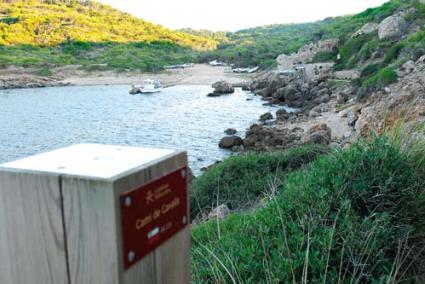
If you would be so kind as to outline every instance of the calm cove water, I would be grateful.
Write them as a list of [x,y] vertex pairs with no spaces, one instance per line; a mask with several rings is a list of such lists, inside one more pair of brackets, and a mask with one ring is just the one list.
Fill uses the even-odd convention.
[[276,112],[276,108],[263,106],[260,98],[249,93],[238,90],[235,94],[211,99],[206,96],[212,89],[208,86],[178,86],[166,89],[156,94],[132,96],[128,94],[129,86],[118,85],[111,86],[70,87],[14,90],[0,91],[0,163],[13,160],[34,154],[78,143],[97,143],[179,149],[188,150],[190,165],[197,174],[201,167],[209,165],[228,156],[230,152],[218,148],[218,142],[224,135],[223,131],[230,127],[237,129],[242,137],[247,127],[266,111]]

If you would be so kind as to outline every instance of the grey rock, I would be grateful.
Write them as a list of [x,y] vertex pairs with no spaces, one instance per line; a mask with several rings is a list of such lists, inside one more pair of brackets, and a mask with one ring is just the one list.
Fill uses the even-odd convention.
[[309,113],[309,116],[313,118],[319,117],[320,115],[317,111],[313,110],[312,109]]
[[280,121],[284,120],[289,119],[290,115],[290,113],[289,113],[283,108],[281,109],[279,109],[276,113],[276,119],[278,120],[282,120]]
[[269,112],[266,113],[260,116],[259,120],[262,122],[269,121],[267,120],[271,120],[273,119],[273,115]]
[[231,84],[227,82],[222,80],[223,81],[219,81],[213,84],[212,87],[214,88],[214,92],[212,93],[219,94],[229,94],[234,93],[234,88]]
[[332,136],[331,134],[331,130],[326,124],[322,123],[323,124],[317,124],[311,127],[303,137],[303,139],[302,139],[304,143],[313,143],[317,144],[328,145],[331,141]]
[[387,39],[396,39],[401,37],[404,33],[406,29],[407,25],[407,24],[405,20],[402,16],[398,15],[392,15],[383,20],[379,25],[378,34],[380,40]]
[[233,128],[229,128],[224,131],[225,133],[225,134],[229,135],[233,135],[237,133],[237,130]]
[[219,143],[219,147],[225,149],[230,149],[234,147],[234,146],[238,146],[243,145],[243,141],[241,137],[233,135],[234,136],[227,136],[222,138]]
[[347,115],[348,125],[354,127],[359,117],[359,116],[358,112],[357,112],[352,109],[350,109],[347,113]]

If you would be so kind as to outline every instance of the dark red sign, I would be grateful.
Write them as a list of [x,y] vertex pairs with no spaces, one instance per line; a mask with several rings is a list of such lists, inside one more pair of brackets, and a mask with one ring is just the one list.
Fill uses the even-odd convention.
[[137,189],[127,192],[121,194],[120,198],[122,221],[122,230],[124,250],[124,266],[126,270],[181,230],[188,225],[187,182],[187,168],[185,167],[142,186]]

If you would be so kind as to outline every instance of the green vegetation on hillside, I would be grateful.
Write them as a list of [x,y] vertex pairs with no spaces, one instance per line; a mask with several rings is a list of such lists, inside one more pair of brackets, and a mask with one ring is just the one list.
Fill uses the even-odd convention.
[[[296,51],[305,44],[322,39],[337,38],[341,41],[340,51],[341,59],[336,66],[336,70],[351,69],[358,64],[371,58],[374,51],[379,50],[384,54],[397,43],[385,41],[380,43],[376,34],[362,35],[356,38],[351,38],[352,33],[361,28],[364,24],[372,22],[378,23],[398,10],[411,7],[415,7],[419,12],[407,20],[411,23],[415,22],[422,27],[425,23],[425,5],[416,0],[392,0],[379,7],[370,9],[353,16],[330,18],[313,23],[284,25],[274,25],[254,28],[226,34],[227,41],[219,45],[217,50],[210,51],[202,54],[204,60],[218,59],[226,62],[233,63],[237,66],[251,66],[258,65],[264,67],[272,66],[275,62],[276,57],[282,53],[289,54]],[[336,53],[329,53],[325,54],[318,54],[314,61],[319,62],[336,59]],[[409,47],[415,49],[424,48],[423,36],[421,40],[417,39],[415,44],[410,43]],[[390,54],[383,67],[388,66],[391,59]]]
[[210,212],[215,207],[222,204],[226,204],[233,210],[242,210],[251,207],[259,202],[259,199],[264,198],[268,193],[271,184],[280,180],[275,186],[279,186],[281,181],[289,171],[299,168],[315,159],[328,151],[324,147],[316,145],[308,145],[284,152],[266,153],[248,153],[230,157],[226,161],[215,166],[198,178],[192,187],[190,192],[191,214],[194,219],[198,214]]
[[0,1],[0,26],[0,45],[14,45],[29,44],[45,46],[53,46],[69,41],[97,43],[102,42],[120,42],[118,43],[167,41],[177,45],[189,47],[198,50],[215,49],[216,41],[207,38],[170,30],[150,23],[97,2],[87,1],[80,2],[74,1],[47,1],[24,0],[11,2]]
[[194,283],[398,283],[403,280],[413,284],[423,268],[425,225],[425,190],[423,183],[425,176],[425,148],[423,143],[405,143],[390,136],[384,136],[358,142],[347,149],[338,151],[317,160],[304,169],[289,174],[279,185],[275,196],[263,207],[253,212],[233,214],[222,221],[212,220],[192,229],[192,271]]
[[[362,18],[361,22],[372,22],[379,23],[384,18],[402,9],[415,8],[416,13],[407,14],[406,19],[409,25],[416,25],[420,29],[408,37],[401,40],[379,40],[377,32],[368,34],[364,34],[354,38],[350,37],[352,33],[349,33],[344,36],[340,36],[341,44],[339,51],[341,58],[335,66],[336,70],[350,69],[357,68],[362,69],[361,78],[354,83],[364,87],[369,90],[383,87],[397,81],[397,75],[394,69],[399,67],[408,60],[412,60],[416,61],[419,57],[425,54],[425,34],[424,30],[425,24],[425,5],[416,0],[409,0],[405,1],[397,0],[392,0],[377,8],[371,9],[350,18],[350,21],[356,21]],[[364,67],[366,62],[372,63]]]
[[61,0],[1,0],[0,8],[0,65],[4,66],[13,64],[22,66],[80,64],[87,68],[100,65],[116,69],[138,69],[148,71],[160,70],[163,66],[191,61],[196,62],[205,62],[217,59],[240,67],[257,66],[267,68],[276,64],[276,57],[283,53],[289,54],[296,51],[305,44],[322,39],[340,38],[339,53],[342,57],[337,60],[337,53],[320,53],[314,58],[314,62],[333,60],[337,61],[335,70],[358,68],[365,62],[374,61],[380,66],[377,71],[362,78],[362,82],[375,75],[380,69],[398,64],[411,55],[416,58],[425,53],[425,38],[423,30],[399,43],[387,40],[380,41],[376,33],[362,35],[356,38],[349,37],[366,23],[374,22],[378,23],[398,10],[414,6],[419,13],[406,16],[406,20],[421,27],[425,25],[425,5],[416,0],[392,0],[376,8],[371,8],[357,15],[331,18],[312,23],[275,25],[253,28],[231,33],[186,29],[179,31],[172,31],[157,25],[152,24],[93,1]]
[[145,43],[141,42],[124,44],[111,42],[107,43],[66,42],[56,46],[52,47],[28,45],[12,46],[0,46],[0,66],[14,65],[28,67],[32,66],[45,67],[49,68],[50,66],[76,64],[82,65],[86,69],[114,69],[118,70],[131,69],[135,69],[154,72],[162,69],[164,65],[195,61],[198,53],[189,48],[180,46],[167,42],[157,42]]
[[162,27],[131,16],[105,5],[92,1],[61,1],[24,0],[20,1],[0,1],[0,65],[37,66],[80,64],[89,68],[98,65],[103,65],[107,68],[122,69],[138,69],[146,71],[156,71],[162,69],[164,65],[180,63],[196,60],[198,52],[216,48],[217,41],[213,39],[182,32],[172,31]]

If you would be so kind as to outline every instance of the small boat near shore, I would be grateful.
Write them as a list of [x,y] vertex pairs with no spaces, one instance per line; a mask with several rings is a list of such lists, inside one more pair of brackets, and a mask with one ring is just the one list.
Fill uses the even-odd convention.
[[130,94],[135,95],[133,94],[144,93],[155,93],[160,92],[162,91],[162,87],[161,83],[150,79],[149,79],[142,81],[143,82],[139,85],[132,85],[132,89],[130,90]]

